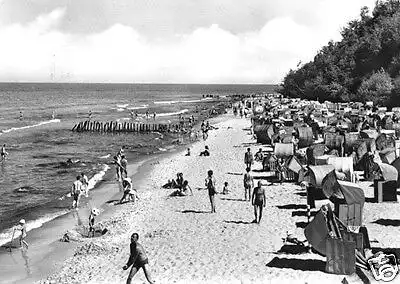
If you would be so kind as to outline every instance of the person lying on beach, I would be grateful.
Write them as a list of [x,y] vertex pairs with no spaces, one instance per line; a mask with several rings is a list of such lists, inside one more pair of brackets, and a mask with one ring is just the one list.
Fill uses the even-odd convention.
[[127,270],[132,264],[132,267],[126,282],[128,284],[130,284],[133,278],[138,271],[142,268],[146,277],[147,281],[151,284],[156,283],[152,279],[150,272],[148,268],[148,258],[144,249],[141,244],[138,243],[139,235],[140,234],[134,233],[131,235],[130,254],[127,264],[123,266],[123,270]]
[[222,192],[222,194],[226,195],[224,194],[229,194],[230,190],[229,192],[228,182],[224,182],[224,186]]
[[199,156],[210,156],[209,147],[207,146],[205,146],[205,150],[201,152]]
[[81,176],[77,176],[76,179],[76,180],[73,184],[71,190],[71,195],[73,199],[72,208],[73,209],[78,208],[79,204],[80,196],[81,196],[82,188]]
[[27,236],[27,234],[26,223],[24,219],[21,219],[19,222],[19,226],[18,224],[17,229],[21,231],[21,236],[20,234],[19,242],[21,246],[21,248],[25,248],[28,249],[28,244],[25,240],[25,239]]
[[124,178],[122,182],[122,184],[124,191],[123,195],[120,201],[119,200],[119,204],[122,204],[127,198],[127,202],[131,201],[135,202],[137,195],[137,193],[135,189],[133,189],[132,180],[129,178]]
[[262,186],[262,182],[258,180],[258,186],[254,188],[254,189],[252,197],[252,205],[254,206],[254,210],[255,218],[252,223],[257,223],[259,224],[261,222],[263,207],[267,206],[266,205],[266,201],[265,190]]

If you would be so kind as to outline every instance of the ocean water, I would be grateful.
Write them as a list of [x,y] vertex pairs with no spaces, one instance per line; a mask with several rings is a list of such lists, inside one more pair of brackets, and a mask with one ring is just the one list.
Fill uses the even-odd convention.
[[[173,149],[177,134],[167,134],[161,135],[157,133],[139,134],[130,133],[122,134],[80,133],[70,131],[76,123],[87,119],[89,110],[92,112],[92,120],[105,121],[129,121],[131,109],[139,113],[138,122],[146,121],[145,112],[157,113],[156,122],[175,122],[180,115],[187,116],[192,114],[200,121],[202,113],[195,110],[208,109],[221,101],[229,101],[231,95],[272,92],[275,86],[261,85],[170,85],[148,84],[74,84],[0,83],[0,145],[5,144],[9,154],[6,160],[0,163],[0,245],[9,241],[12,227],[22,218],[26,219],[28,230],[39,227],[44,223],[68,212],[71,205],[71,199],[66,197],[76,176],[83,172],[90,178],[90,194],[95,194],[97,186],[103,182],[114,182],[114,167],[111,159],[120,148],[124,147],[130,163],[150,155]],[[209,94],[220,95],[220,99],[206,98],[202,97]],[[66,163],[67,159],[72,159],[75,163],[71,165]]]

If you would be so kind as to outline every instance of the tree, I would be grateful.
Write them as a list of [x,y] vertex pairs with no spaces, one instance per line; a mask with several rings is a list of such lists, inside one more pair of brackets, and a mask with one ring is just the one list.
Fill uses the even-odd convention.
[[373,101],[375,105],[380,105],[385,104],[387,100],[389,100],[391,92],[394,88],[393,84],[392,79],[388,73],[382,69],[377,72],[373,73],[370,77],[365,79],[361,84],[358,90],[358,96],[361,101]]

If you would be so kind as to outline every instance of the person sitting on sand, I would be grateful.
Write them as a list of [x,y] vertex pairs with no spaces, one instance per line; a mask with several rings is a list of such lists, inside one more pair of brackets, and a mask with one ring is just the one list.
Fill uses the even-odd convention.
[[205,184],[208,190],[209,197],[211,205],[211,213],[216,213],[215,199],[216,189],[216,181],[214,177],[213,176],[213,171],[209,169],[207,178],[205,180]]
[[252,177],[250,173],[250,169],[248,166],[246,169],[246,173],[244,174],[243,183],[244,181],[245,195],[245,201],[247,201],[247,195],[248,197],[248,201],[252,200],[251,199],[251,191],[254,185],[253,177]]
[[94,225],[95,221],[95,216],[98,216],[100,212],[99,211],[98,209],[94,208],[93,208],[89,216],[89,232],[88,237],[94,237],[95,233]]
[[206,144],[205,149],[205,150],[201,152],[199,156],[210,156],[209,148]]
[[71,195],[73,198],[72,209],[78,208],[79,204],[80,196],[81,196],[82,188],[81,176],[77,176],[76,179],[76,180],[73,184],[71,190]]
[[137,193],[135,189],[133,189],[132,180],[129,178],[123,178],[122,184],[124,192],[122,197],[120,201],[119,200],[119,204],[122,204],[125,200],[127,197],[127,202],[131,201],[135,202],[136,196],[137,198]]
[[223,194],[226,195],[224,194],[229,194],[228,182],[224,182],[224,186],[222,191],[222,195]]
[[190,150],[190,148],[187,148],[187,154],[186,152],[185,156],[190,156],[191,155]]
[[181,173],[180,171],[178,174],[177,172],[176,187],[176,188],[181,189],[182,189],[184,180],[183,175],[182,171]]
[[262,152],[262,148],[258,148],[260,149],[255,153],[254,157],[255,161],[262,162],[264,157],[263,153]]
[[190,192],[190,193],[193,197],[193,192],[190,186],[189,185],[187,180],[185,180],[182,185],[182,187],[181,192],[185,194],[186,196],[188,193],[189,190]]
[[123,270],[127,270],[131,265],[133,265],[128,277],[126,283],[129,284],[131,283],[132,279],[138,271],[142,268],[144,272],[146,278],[149,283],[151,284],[156,283],[152,280],[148,266],[148,259],[144,249],[138,242],[139,236],[139,234],[135,233],[133,233],[131,237],[130,251],[130,255],[127,264],[123,266]]
[[27,234],[26,223],[24,219],[21,219],[19,222],[19,226],[18,224],[17,229],[21,231],[21,236],[20,234],[19,240],[21,247],[22,248],[26,247],[24,248],[28,249],[28,244],[25,240],[25,239],[27,236]]
[[82,171],[81,175],[81,179],[83,192],[84,192],[86,197],[88,197],[88,193],[89,189],[88,190],[89,183],[88,178]]
[[255,218],[253,222],[254,223],[260,223],[262,216],[263,207],[267,206],[266,205],[266,201],[265,190],[262,186],[262,182],[258,180],[258,186],[254,188],[253,194],[252,197],[252,205],[254,206],[254,210]]

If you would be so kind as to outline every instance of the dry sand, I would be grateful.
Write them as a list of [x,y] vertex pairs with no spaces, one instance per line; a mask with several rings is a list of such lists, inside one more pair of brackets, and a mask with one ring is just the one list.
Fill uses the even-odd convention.
[[[121,269],[128,259],[130,235],[134,232],[140,233],[139,242],[143,245],[148,255],[151,272],[157,283],[322,283],[341,283],[344,277],[350,283],[362,283],[356,275],[349,276],[333,275],[324,272],[325,258],[311,253],[296,254],[295,246],[283,245],[282,239],[286,236],[287,231],[300,240],[305,240],[302,227],[306,221],[305,208],[306,200],[298,185],[292,184],[266,186],[267,204],[262,221],[260,225],[249,223],[254,219],[253,210],[250,202],[243,201],[244,193],[242,183],[244,168],[243,158],[247,147],[250,146],[254,154],[259,147],[249,134],[250,121],[246,119],[238,119],[226,114],[225,120],[217,124],[218,130],[212,130],[207,141],[197,142],[191,146],[192,156],[186,157],[184,151],[155,163],[145,179],[138,186],[141,199],[137,204],[125,204],[118,207],[114,215],[104,222],[111,232],[100,238],[85,241],[76,251],[75,256],[67,260],[57,273],[40,282],[43,283],[125,283],[128,272]],[[398,212],[398,204],[375,204],[367,203],[364,210],[366,223],[370,231],[370,239],[379,239],[382,246],[397,247],[400,241],[395,238],[400,234],[398,226],[391,231],[390,227],[374,224],[370,226],[370,222],[380,218],[391,219],[400,217],[383,210],[390,207],[393,212]],[[228,181],[232,192],[228,195],[217,194],[217,205],[215,214],[210,213],[210,206],[207,192],[204,188],[204,180],[209,169],[213,169],[217,182],[217,189],[221,193],[224,180]],[[175,178],[177,172],[183,172],[194,192],[194,196],[176,197],[167,197],[173,190],[160,187],[169,179]],[[143,273],[139,271],[132,283],[147,283]],[[211,153],[210,157],[199,157],[198,154],[204,149],[204,145],[209,145]],[[263,174],[253,170],[253,176],[259,177]],[[254,169],[261,169],[261,164],[255,163]],[[391,234],[387,238],[382,234]]]

